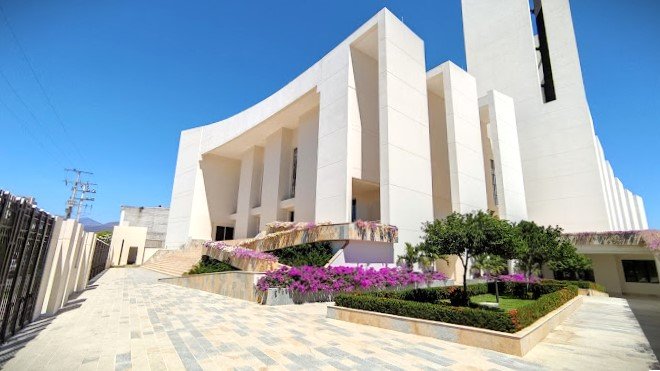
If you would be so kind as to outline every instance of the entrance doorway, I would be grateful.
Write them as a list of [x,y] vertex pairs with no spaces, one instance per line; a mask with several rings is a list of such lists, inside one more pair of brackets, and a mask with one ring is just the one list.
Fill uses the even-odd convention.
[[134,265],[136,262],[138,250],[139,249],[135,246],[131,246],[129,249],[127,260],[127,265]]

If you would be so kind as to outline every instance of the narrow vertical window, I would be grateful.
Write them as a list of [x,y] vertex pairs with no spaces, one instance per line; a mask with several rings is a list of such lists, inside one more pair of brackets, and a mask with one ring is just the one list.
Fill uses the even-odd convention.
[[295,213],[294,211],[290,211],[289,214],[289,221],[292,222],[295,220]]
[[291,198],[295,197],[296,183],[297,163],[298,151],[297,147],[293,149],[292,169],[291,190]]
[[357,220],[357,214],[356,203],[357,203],[356,199],[352,199],[351,214],[351,221],[354,222]]
[[532,15],[533,25],[535,25],[536,35],[538,39],[536,49],[538,53],[538,57],[539,63],[538,70],[541,83],[541,87],[543,94],[544,103],[556,100],[556,96],[552,71],[548,43],[543,14],[540,2],[535,1],[536,4],[532,10],[531,9]]
[[497,181],[495,169],[495,165],[494,160],[491,159],[490,162],[491,177],[493,188],[492,186],[493,192],[493,198],[495,206],[499,205],[498,199],[497,188]]

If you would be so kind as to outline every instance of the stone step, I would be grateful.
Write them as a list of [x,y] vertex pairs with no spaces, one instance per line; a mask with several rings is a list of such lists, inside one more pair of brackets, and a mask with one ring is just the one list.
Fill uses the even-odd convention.
[[202,248],[190,248],[192,249],[176,250],[163,250],[159,251],[150,259],[142,265],[145,268],[172,276],[181,276],[190,270],[194,265],[198,263],[202,255]]

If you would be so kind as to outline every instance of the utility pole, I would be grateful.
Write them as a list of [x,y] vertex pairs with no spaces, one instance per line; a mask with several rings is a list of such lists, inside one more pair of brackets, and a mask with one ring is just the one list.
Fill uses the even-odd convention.
[[[76,220],[79,220],[81,208],[83,207],[86,209],[88,205],[86,203],[96,200],[92,197],[88,197],[87,195],[96,193],[96,189],[93,187],[97,184],[84,181],[82,179],[82,174],[93,175],[92,172],[85,171],[73,168],[75,169],[65,169],[65,171],[75,173],[75,180],[65,179],[65,185],[71,185],[71,194],[66,203],[65,214],[65,219],[70,219],[74,208],[76,209]],[[78,196],[79,192],[81,196]]]

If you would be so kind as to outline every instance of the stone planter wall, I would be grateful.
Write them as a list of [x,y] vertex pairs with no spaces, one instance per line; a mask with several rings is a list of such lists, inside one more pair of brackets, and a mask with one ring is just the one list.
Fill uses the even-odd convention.
[[562,306],[521,331],[512,334],[490,330],[452,324],[367,311],[334,306],[329,306],[327,310],[327,317],[333,319],[377,327],[397,331],[436,338],[461,344],[483,348],[518,356],[523,356],[542,340],[581,305],[583,297],[577,296]]
[[[259,303],[266,305],[286,305],[319,302],[329,302],[333,301],[333,298],[327,294],[321,293],[305,294],[293,293],[285,288],[272,288],[260,294]],[[434,287],[451,286],[455,283],[452,279],[445,281],[432,281],[428,287]],[[402,288],[402,289],[423,288],[428,286],[424,283],[414,286]]]
[[258,302],[260,294],[255,287],[256,281],[264,274],[257,272],[232,271],[230,272],[222,272],[192,275],[188,275],[181,277],[159,279],[159,281],[188,288],[196,289],[235,298],[254,302]]

